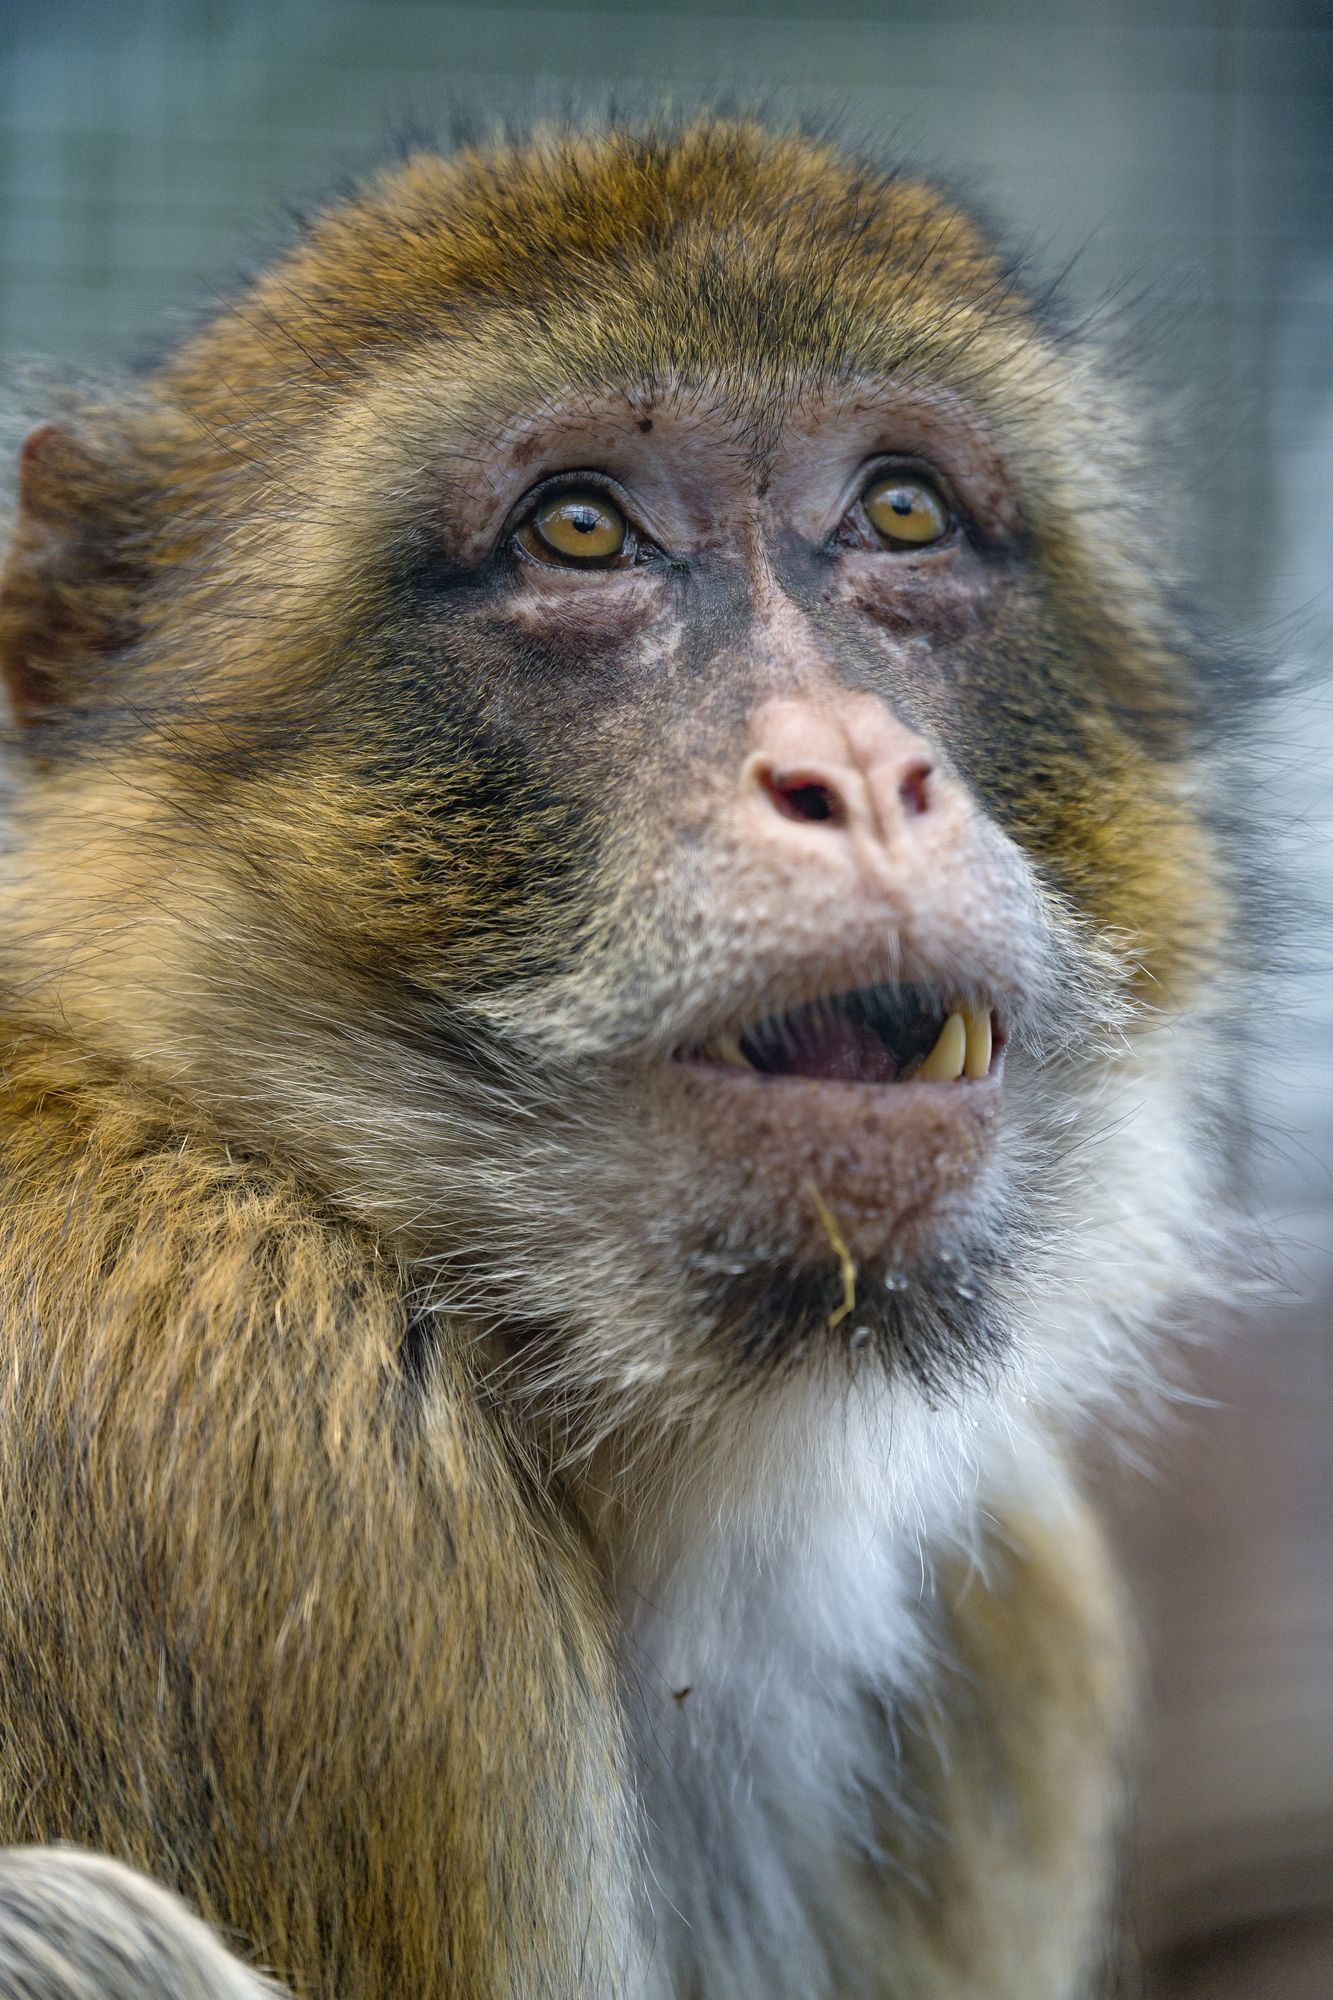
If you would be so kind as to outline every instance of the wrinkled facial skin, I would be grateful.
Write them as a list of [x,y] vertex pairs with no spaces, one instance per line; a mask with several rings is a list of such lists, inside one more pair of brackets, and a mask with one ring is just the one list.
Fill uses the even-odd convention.
[[[1003,1354],[1015,1279],[1057,1220],[1091,1073],[1111,1073],[1107,1023],[1133,1031],[1136,1007],[1182,1009],[1223,948],[1223,866],[1192,801],[1207,722],[1195,667],[1142,568],[1138,498],[1090,461],[1101,421],[1085,382],[958,218],[935,211],[963,246],[922,257],[919,189],[882,187],[880,237],[817,332],[805,302],[832,224],[788,213],[771,256],[735,246],[727,273],[736,309],[707,317],[717,278],[704,214],[687,249],[579,256],[525,282],[561,300],[538,328],[491,293],[440,341],[449,250],[400,313],[419,334],[352,366],[320,341],[332,307],[290,336],[320,375],[295,420],[282,409],[253,459],[197,472],[194,511],[213,559],[162,596],[133,709],[146,744],[127,750],[124,710],[97,743],[103,767],[151,760],[163,795],[185,798],[202,847],[188,904],[154,888],[172,932],[140,978],[159,1047],[242,1139],[293,1155],[418,1260],[424,1312],[471,1312],[562,1409],[667,1391],[681,1410],[763,1370],[868,1351],[936,1389]],[[883,1074],[837,995],[904,986],[992,1028],[990,1072],[942,1082]],[[626,561],[544,561],[532,510],[563,486],[597,492],[629,525]],[[945,532],[919,546],[882,540],[862,498],[885,469],[924,483],[943,505]],[[213,328],[166,372],[175,418],[160,456],[189,454],[217,396]],[[814,1041],[780,1074],[718,1056],[766,1019],[812,1005]],[[375,216],[346,220],[344,317],[354,322],[356,255],[372,268]],[[231,375],[254,405],[271,362],[232,330]],[[899,200],[913,254],[887,257]],[[264,310],[299,293],[299,269],[277,282]],[[198,915],[220,898],[232,918],[220,931]]]

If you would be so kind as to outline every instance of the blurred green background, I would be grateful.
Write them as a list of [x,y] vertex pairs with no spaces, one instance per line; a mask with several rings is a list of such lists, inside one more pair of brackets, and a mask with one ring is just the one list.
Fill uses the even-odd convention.
[[1333,1294],[1333,980],[1329,979],[1333,718],[1327,692],[1333,655],[1333,0],[723,0],[480,0],[469,6],[412,0],[0,0],[0,353],[103,364],[137,355],[204,301],[281,225],[282,210],[365,164],[406,124],[447,135],[455,121],[727,97],[827,116],[854,140],[941,170],[1005,224],[1131,357],[1156,397],[1202,599],[1217,622],[1305,671],[1247,767],[1305,891],[1275,1035],[1251,1063],[1259,1109],[1256,1201],[1277,1232],[1291,1292],[1256,1307],[1244,1338],[1201,1372],[1217,1410],[1159,1450],[1159,1479],[1126,1503],[1125,1533],[1155,1636],[1156,1731],[1142,1786],[1136,1898],[1143,1935],[1180,1946],[1154,1993],[1304,2000],[1333,1990],[1333,1631],[1330,1310]]

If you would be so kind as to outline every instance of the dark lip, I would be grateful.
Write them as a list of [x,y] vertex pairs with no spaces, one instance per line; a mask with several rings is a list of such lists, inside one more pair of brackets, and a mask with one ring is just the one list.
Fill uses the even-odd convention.
[[998,1069],[957,1089],[930,1082],[877,1083],[776,1075],[688,1060],[660,1065],[651,1129],[689,1151],[699,1170],[728,1191],[728,1229],[735,1240],[772,1240],[800,1265],[826,1264],[831,1254],[828,1217],[834,1218],[840,1241],[859,1265],[889,1257],[905,1268],[933,1252],[943,1232],[970,1228],[986,1193],[1003,1112],[1005,1088]]

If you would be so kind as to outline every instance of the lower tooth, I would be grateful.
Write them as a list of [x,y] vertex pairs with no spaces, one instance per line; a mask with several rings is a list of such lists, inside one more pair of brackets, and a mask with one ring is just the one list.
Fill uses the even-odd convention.
[[959,1079],[963,1074],[967,1048],[967,1031],[961,1014],[953,1013],[947,1019],[936,1043],[917,1073],[915,1081],[951,1081]]

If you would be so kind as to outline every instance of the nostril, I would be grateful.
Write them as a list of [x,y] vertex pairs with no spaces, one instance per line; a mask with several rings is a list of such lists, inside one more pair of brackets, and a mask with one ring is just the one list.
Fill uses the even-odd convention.
[[900,778],[898,787],[899,797],[907,813],[916,815],[923,814],[930,809],[929,781],[932,775],[932,765],[925,758],[912,761]]
[[759,782],[776,810],[785,817],[799,821],[843,823],[847,817],[845,804],[839,791],[826,780],[810,773],[764,770],[759,775]]

